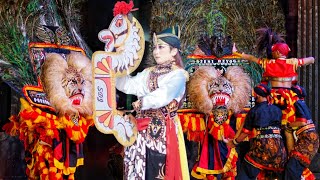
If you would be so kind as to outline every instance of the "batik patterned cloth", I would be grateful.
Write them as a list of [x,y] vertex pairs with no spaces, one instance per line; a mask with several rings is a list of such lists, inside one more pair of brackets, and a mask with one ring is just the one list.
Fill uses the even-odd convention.
[[306,167],[308,167],[310,165],[311,161],[317,152],[319,147],[319,139],[317,131],[316,132],[315,128],[311,128],[313,129],[306,130],[298,135],[298,140],[295,144],[294,149],[291,153],[291,157],[292,156],[299,160],[301,164],[302,164]]
[[294,149],[291,153],[291,155],[300,161],[300,163],[307,167],[310,165],[311,161],[317,152],[319,147],[319,136],[316,130],[314,123],[313,124],[311,113],[304,100],[299,100],[295,103],[294,108],[295,106],[296,121],[299,121],[307,123],[307,125],[298,128],[295,132],[297,139],[296,143],[295,141]]
[[286,152],[282,137],[278,137],[272,136],[275,134],[269,134],[269,138],[255,138],[250,140],[250,144],[251,144],[249,152],[245,155],[245,160],[254,166],[260,169],[276,171],[281,171],[283,170],[286,158]]
[[[136,142],[131,146],[125,148],[125,156],[124,160],[125,166],[125,177],[128,179],[164,179],[166,170],[166,159],[168,139],[167,134],[167,129],[166,124],[167,124],[165,116],[149,116],[142,118],[137,118],[139,130],[138,136]],[[177,137],[177,131],[176,124],[171,124],[174,125],[175,137]],[[174,121],[173,117],[168,119],[168,121]],[[175,138],[175,142],[170,142],[177,144],[177,138]],[[177,153],[175,157],[179,157]],[[180,159],[175,159],[178,161]]]
[[243,129],[244,132],[248,132],[250,137],[250,148],[249,152],[245,155],[245,160],[255,167],[264,170],[268,170],[279,171],[283,170],[286,159],[286,152],[283,140],[280,134],[280,126],[281,122],[282,114],[280,109],[274,105],[270,104],[266,101],[261,103],[256,104],[249,112],[246,119]]

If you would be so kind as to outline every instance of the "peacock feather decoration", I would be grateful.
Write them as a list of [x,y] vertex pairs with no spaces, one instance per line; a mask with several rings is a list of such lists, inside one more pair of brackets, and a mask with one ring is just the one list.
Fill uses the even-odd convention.
[[[208,50],[216,47],[216,55],[220,56],[229,53],[232,42],[236,42],[239,50],[250,54],[259,55],[256,50],[257,30],[262,27],[270,27],[277,32],[284,33],[284,16],[278,1],[250,0],[241,0],[237,1],[231,0],[205,0],[201,1],[197,0],[188,0],[184,1],[180,0],[175,1],[163,0],[154,0],[152,6],[152,13],[150,26],[151,32],[159,32],[165,27],[169,27],[173,25],[179,25],[181,28],[182,54],[184,59],[195,50],[196,45],[199,44]],[[248,64],[246,62],[243,66],[253,79],[255,85],[261,81],[262,69],[257,65],[252,63]],[[228,48],[220,49],[216,46],[218,41],[222,44],[228,44]],[[151,57],[148,57],[147,61],[151,61]],[[224,40],[218,39],[220,35]],[[213,53],[209,51],[207,54]],[[150,56],[151,52],[147,53]]]
[[[1,80],[7,83],[10,87],[19,92],[21,91],[23,86],[27,84],[36,84],[37,82],[36,75],[34,74],[28,54],[28,48],[29,38],[27,35],[26,22],[27,18],[31,16],[35,12],[39,10],[34,1],[27,3],[23,1],[19,2],[12,1],[6,2],[8,1],[2,0],[0,7],[0,41],[1,39],[0,48],[0,70]],[[23,9],[26,7],[26,10]]]
[[23,96],[22,89],[25,85],[37,85],[38,81],[39,69],[35,69],[33,64],[37,63],[32,61],[29,55],[29,42],[36,42],[51,43],[61,45],[68,45],[79,46],[85,51],[88,56],[91,56],[91,51],[83,40],[79,32],[79,25],[81,21],[80,15],[77,8],[74,8],[84,1],[78,0],[62,0],[58,1],[48,0],[0,0],[0,71],[1,81],[6,83],[19,94]]
[[204,33],[206,27],[204,19],[202,18],[208,11],[209,1],[197,0],[177,0],[173,1],[167,0],[154,0],[152,6],[152,10],[150,28],[150,32],[158,32],[162,31],[166,27],[170,27],[174,26],[179,25],[181,29],[181,43],[182,55],[185,57],[193,51],[198,39],[199,39],[200,35]]
[[205,54],[206,55],[214,55],[217,57],[221,57],[225,55],[229,55],[232,54],[232,41],[231,37],[226,35],[226,31],[227,19],[225,16],[219,9],[222,3],[222,0],[213,0],[211,3],[211,9],[204,17],[204,18],[206,22],[206,33],[201,35],[200,39],[198,41],[198,46]]
[[[285,34],[285,19],[284,14],[280,5],[279,1],[250,0],[223,0],[221,6],[219,6],[219,9],[227,18],[228,23],[227,24],[226,33],[232,36],[234,42],[236,42],[239,51],[254,55],[258,57],[266,57],[266,54],[262,51],[260,46],[262,42],[260,38],[262,38],[261,34],[264,33],[265,29],[271,29],[275,32],[279,32],[281,34]],[[253,62],[248,65],[244,66],[245,70],[249,73],[255,85],[261,81],[261,75],[263,71],[261,67]],[[261,28],[263,27],[269,27],[267,28]]]

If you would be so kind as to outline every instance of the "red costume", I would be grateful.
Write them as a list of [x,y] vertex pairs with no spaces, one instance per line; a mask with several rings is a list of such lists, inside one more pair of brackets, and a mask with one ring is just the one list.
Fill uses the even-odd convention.
[[287,59],[281,58],[277,58],[279,59],[259,59],[259,63],[264,70],[264,72],[262,76],[264,81],[274,80],[279,81],[291,81],[295,80],[298,74],[297,73],[297,68],[305,64],[303,58],[299,59],[295,58]]
[[[298,76],[297,72],[297,68],[305,64],[303,58],[299,59],[295,58],[287,59],[282,58],[274,59],[268,59],[259,59],[259,63],[264,70],[262,77],[265,83],[272,80],[277,81],[284,81],[282,82],[289,81],[294,82]],[[288,121],[292,121],[294,117],[294,109],[293,105],[296,101],[298,99],[294,97],[294,93],[289,89],[285,88],[272,88],[271,95],[274,99],[274,103],[280,106],[283,106],[283,116],[282,125],[285,125]],[[287,53],[286,51],[282,53]]]

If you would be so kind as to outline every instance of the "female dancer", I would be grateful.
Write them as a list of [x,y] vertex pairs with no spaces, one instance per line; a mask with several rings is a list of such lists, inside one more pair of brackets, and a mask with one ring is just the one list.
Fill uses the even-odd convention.
[[156,66],[148,68],[139,73],[133,77],[127,76],[117,79],[116,85],[117,89],[125,93],[136,95],[139,99],[132,104],[137,114],[136,119],[139,132],[136,142],[125,149],[125,156],[124,160],[125,168],[125,179],[189,179],[189,173],[187,165],[185,148],[184,143],[181,126],[176,113],[179,107],[180,101],[184,98],[186,82],[188,79],[188,73],[182,68],[181,57],[179,51],[180,47],[179,30],[177,27],[173,27],[154,35],[153,40],[154,45],[153,56],[157,64]]

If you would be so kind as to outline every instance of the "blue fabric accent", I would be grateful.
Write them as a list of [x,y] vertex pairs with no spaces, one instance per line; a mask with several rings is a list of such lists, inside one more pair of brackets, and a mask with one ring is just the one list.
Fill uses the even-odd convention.
[[214,150],[213,145],[214,147],[214,140],[213,138],[209,133],[208,138],[208,142],[209,140],[208,145],[209,160],[208,163],[208,169],[213,170],[214,168],[214,159],[215,161],[214,156]]
[[48,53],[52,53],[65,54],[69,54],[70,52],[70,50],[57,48],[44,48],[45,52]]
[[228,151],[228,147],[227,147],[226,143],[225,143],[222,141],[218,141],[218,147],[219,145],[221,159],[223,164],[226,164],[227,160]]
[[238,180],[255,180],[258,175],[260,171],[261,170],[253,166],[246,161],[243,161],[242,165],[241,166],[238,174],[236,178]]
[[307,94],[305,90],[302,86],[296,85],[294,86],[293,87],[292,85],[291,90],[297,94],[299,98],[305,98]]
[[270,89],[267,85],[263,84],[260,84],[254,88],[254,92],[259,95],[263,97],[268,97],[266,96],[270,95]]
[[301,179],[301,176],[303,172],[304,168],[304,166],[299,162],[300,161],[294,158],[290,158],[287,163],[285,170],[284,180],[296,180]]
[[254,128],[258,128],[270,126],[280,127],[282,117],[282,113],[281,109],[274,105],[270,104],[270,106],[267,101],[258,104],[249,111],[246,118],[244,128],[250,130]]
[[296,113],[296,117],[300,118],[304,118],[308,120],[312,120],[312,117],[311,112],[309,108],[305,102],[306,101],[301,100],[298,100],[294,105],[296,110],[295,113]]
[[174,37],[160,37],[162,38],[158,38],[165,42],[172,46],[172,47],[180,49],[181,47],[180,40],[178,38]]

